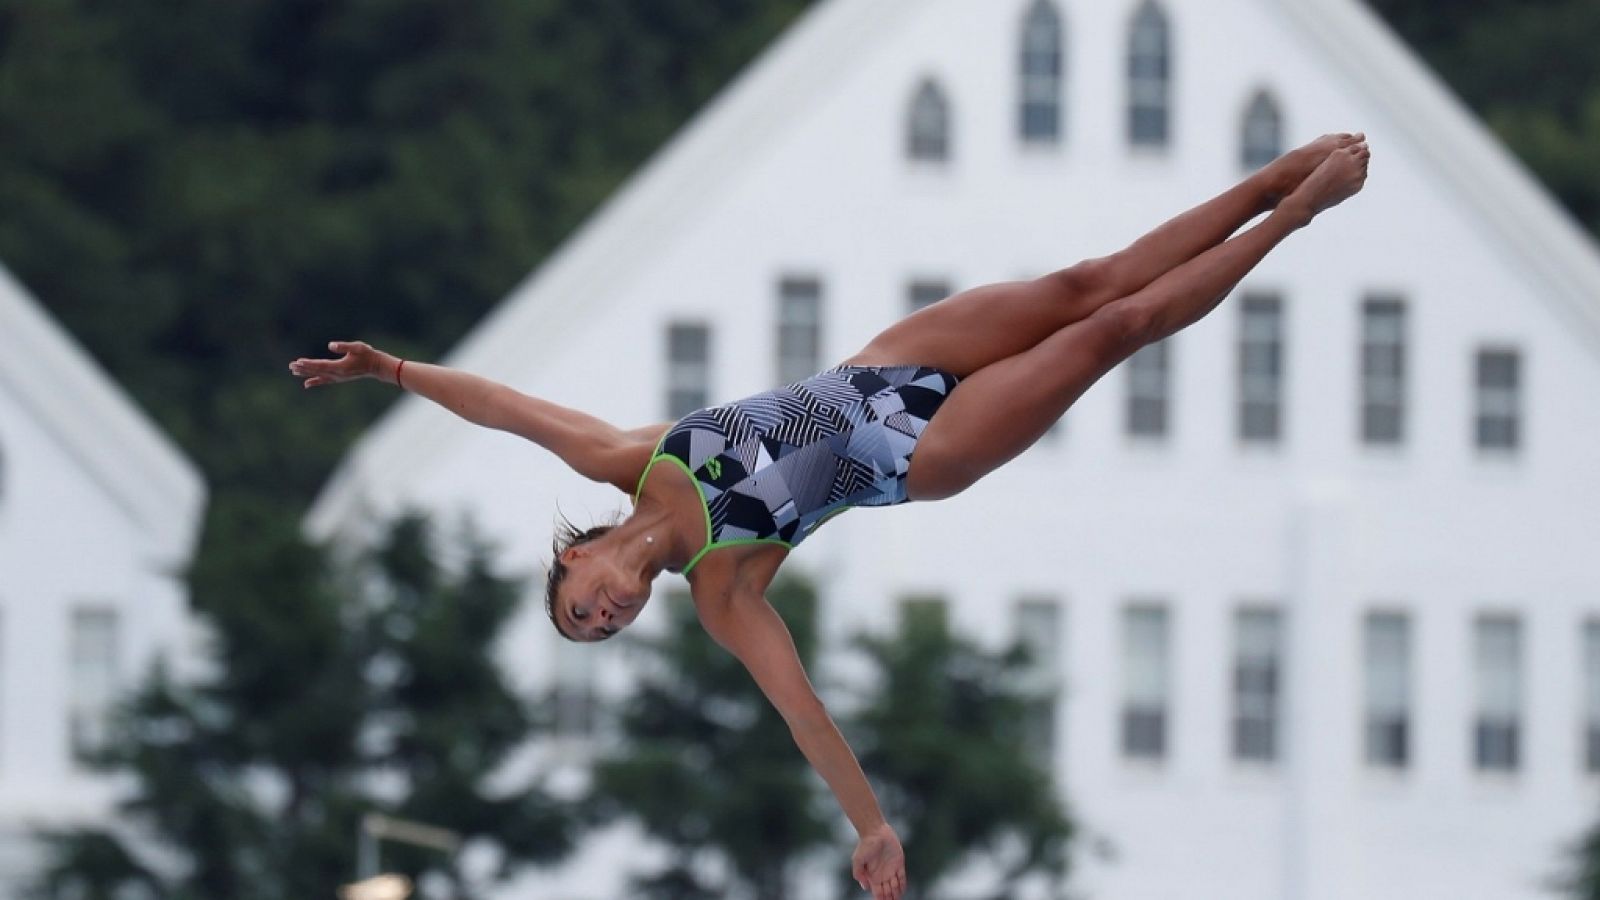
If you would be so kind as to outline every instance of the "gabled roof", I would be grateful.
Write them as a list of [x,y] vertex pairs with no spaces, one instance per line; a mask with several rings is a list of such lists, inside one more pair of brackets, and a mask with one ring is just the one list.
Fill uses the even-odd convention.
[[[609,287],[626,282],[647,260],[640,248],[659,247],[675,213],[716,192],[755,149],[780,134],[793,111],[828,93],[859,56],[857,51],[929,8],[923,0],[823,0],[686,127],[464,340],[444,362],[492,377],[505,377],[543,346],[555,346],[577,321],[605,315]],[[1548,193],[1412,52],[1360,0],[1259,0],[1267,14],[1280,7],[1366,100],[1391,114],[1395,132],[1413,143],[1454,191],[1483,215],[1486,226],[1552,290],[1540,296],[1600,353],[1600,253]],[[440,413],[418,398],[408,395],[357,442],[312,507],[306,526],[315,536],[330,536],[361,510],[364,483],[395,484],[442,451],[459,431],[428,427]],[[590,298],[581,306],[568,300],[576,295]]]
[[192,555],[207,491],[200,472],[114,381],[94,361],[84,349],[62,330],[4,267],[0,265],[0,380],[5,386],[128,517],[140,533],[148,538],[152,564],[172,568],[184,566]]

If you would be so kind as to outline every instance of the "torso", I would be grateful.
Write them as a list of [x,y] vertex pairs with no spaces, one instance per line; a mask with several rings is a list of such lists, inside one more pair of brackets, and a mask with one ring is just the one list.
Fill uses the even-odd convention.
[[889,505],[906,501],[905,478],[918,437],[958,379],[937,369],[915,366],[841,366],[800,382],[717,407],[696,411],[667,429],[649,460],[635,499],[667,504],[676,522],[696,536],[687,542],[696,554],[683,564],[693,583],[707,564],[722,572],[742,570],[749,561],[769,577],[789,551],[833,515],[855,506]]

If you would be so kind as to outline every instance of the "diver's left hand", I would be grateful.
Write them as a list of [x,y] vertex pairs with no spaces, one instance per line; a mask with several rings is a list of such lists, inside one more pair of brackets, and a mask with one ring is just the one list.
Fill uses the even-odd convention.
[[852,859],[852,873],[860,885],[871,893],[874,900],[899,900],[906,889],[904,854],[900,841],[891,827],[886,823],[861,835]]

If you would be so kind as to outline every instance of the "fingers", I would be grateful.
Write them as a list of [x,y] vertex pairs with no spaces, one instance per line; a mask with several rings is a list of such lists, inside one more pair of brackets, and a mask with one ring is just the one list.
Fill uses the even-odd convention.
[[872,887],[873,900],[900,900],[905,891],[906,882],[903,874],[898,872],[891,878],[877,883]]
[[896,866],[888,876],[874,881],[868,882],[869,874],[863,871],[857,871],[856,876],[857,880],[864,890],[870,891],[874,900],[899,900],[906,890],[906,879],[903,866]]

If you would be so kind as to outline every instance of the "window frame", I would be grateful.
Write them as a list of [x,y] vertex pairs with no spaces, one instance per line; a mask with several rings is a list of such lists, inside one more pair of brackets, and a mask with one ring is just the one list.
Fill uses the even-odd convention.
[[[1362,723],[1361,733],[1363,765],[1370,770],[1404,773],[1410,769],[1415,755],[1416,684],[1415,669],[1416,630],[1412,613],[1397,607],[1378,607],[1367,610],[1361,619]],[[1374,664],[1377,648],[1374,626],[1380,621],[1398,623],[1395,646],[1401,648],[1397,657],[1398,710],[1381,709],[1374,699],[1377,670]],[[1397,751],[1385,752],[1387,747],[1397,747]]]
[[[1032,654],[1023,672],[1019,686],[1024,694],[1023,746],[1028,757],[1045,771],[1054,772],[1060,749],[1059,733],[1061,724],[1060,703],[1065,670],[1064,604],[1057,596],[1038,593],[1018,596],[1012,603],[1013,642],[1028,648]],[[1028,615],[1030,611],[1049,610],[1040,623]]]
[[1173,405],[1172,398],[1173,336],[1142,346],[1126,361],[1126,400],[1124,410],[1124,432],[1129,439],[1143,443],[1158,444],[1166,441],[1171,437]]
[[[72,759],[78,763],[89,763],[111,738],[111,715],[118,700],[124,652],[123,617],[115,606],[107,602],[81,602],[69,608],[67,660],[68,676],[66,706],[68,742]],[[85,622],[110,623],[105,631],[106,651],[97,670],[87,664],[86,650],[94,649],[86,645]]]
[[[1286,307],[1281,291],[1248,290],[1241,293],[1237,320],[1235,432],[1237,440],[1246,445],[1268,447],[1281,445],[1285,439],[1285,389],[1287,364]],[[1253,411],[1270,422],[1270,427],[1257,431],[1253,425]],[[1269,362],[1263,369],[1251,364],[1262,356]],[[1267,331],[1266,322],[1270,322],[1270,335],[1265,338],[1253,332]],[[1263,320],[1259,311],[1271,307],[1272,314]]]
[[1172,143],[1172,135],[1174,54],[1170,13],[1157,0],[1145,0],[1136,8],[1129,25],[1126,51],[1127,137],[1130,147],[1138,151],[1159,152],[1168,150]]
[[[714,334],[711,324],[703,319],[675,318],[667,322],[664,335],[666,363],[665,392],[663,397],[667,418],[675,421],[692,412],[710,405],[712,393],[712,362]],[[697,332],[701,335],[703,347],[702,356],[697,360],[679,358],[676,348],[680,346],[677,335]],[[692,393],[699,399],[684,400]]]
[[[1363,447],[1401,449],[1407,442],[1410,384],[1409,369],[1411,326],[1410,305],[1403,296],[1393,293],[1370,293],[1362,301],[1359,337],[1358,436]],[[1392,335],[1384,333],[1382,318],[1391,314],[1393,324]],[[1387,419],[1380,418],[1392,412],[1392,433]]]
[[1047,147],[1059,145],[1064,140],[1065,122],[1064,95],[1066,56],[1065,21],[1058,6],[1051,0],[1035,0],[1024,13],[1018,42],[1018,90],[1017,119],[1018,137],[1025,147]]
[[[1171,756],[1173,659],[1173,616],[1169,604],[1157,598],[1142,598],[1123,604],[1121,617],[1122,647],[1118,740],[1119,755],[1125,763],[1156,765],[1163,764]],[[1134,695],[1140,692],[1136,683],[1136,617],[1148,614],[1159,627],[1154,648],[1151,683],[1159,696],[1154,702]]]
[[907,160],[914,165],[942,166],[951,162],[954,155],[953,122],[952,104],[948,92],[937,78],[928,75],[922,79],[913,91],[907,110],[905,126],[905,152]]
[[[1473,702],[1472,711],[1472,768],[1480,775],[1515,776],[1525,765],[1527,710],[1527,662],[1526,633],[1522,617],[1515,612],[1480,612],[1473,620],[1472,637]],[[1503,649],[1509,649],[1509,668],[1503,673],[1488,671],[1496,649],[1486,643],[1489,626],[1504,628],[1508,642]],[[1496,704],[1494,695],[1501,689],[1493,681],[1497,674],[1507,675],[1510,712],[1486,708]]]
[[[823,332],[825,322],[824,289],[820,277],[813,275],[787,275],[779,279],[777,299],[774,361],[778,384],[789,384],[803,380],[817,373],[822,368]],[[791,317],[793,310],[809,308],[809,317]],[[796,344],[805,346],[797,353]]]
[[[1514,457],[1522,452],[1524,439],[1525,358],[1518,347],[1506,344],[1482,344],[1475,349],[1473,355],[1473,411],[1472,438],[1474,449],[1481,455],[1491,457]],[[1486,362],[1493,358],[1509,360],[1510,380],[1504,384],[1485,384],[1489,371]],[[1493,426],[1499,426],[1499,438],[1486,441],[1486,434],[1495,430]]]
[[[1232,653],[1230,657],[1230,706],[1229,755],[1236,764],[1272,766],[1282,761],[1284,712],[1284,662],[1287,632],[1282,605],[1272,603],[1248,603],[1236,607],[1232,620]],[[1245,623],[1252,617],[1270,622],[1270,647],[1264,658],[1247,659]],[[1246,747],[1246,735],[1257,734],[1264,736],[1264,747]],[[1250,688],[1264,684],[1265,693],[1252,695]],[[1265,670],[1265,675],[1249,670],[1252,663]],[[1252,732],[1246,726],[1261,725],[1259,731]],[[1249,709],[1258,702],[1261,709]]]
[[[1281,104],[1270,88],[1260,87],[1251,96],[1245,107],[1241,120],[1239,165],[1244,172],[1256,172],[1284,153],[1284,117]],[[1256,140],[1260,136],[1259,132],[1269,126],[1272,133],[1271,141],[1264,145]],[[1270,116],[1270,123],[1263,122],[1263,116]]]

